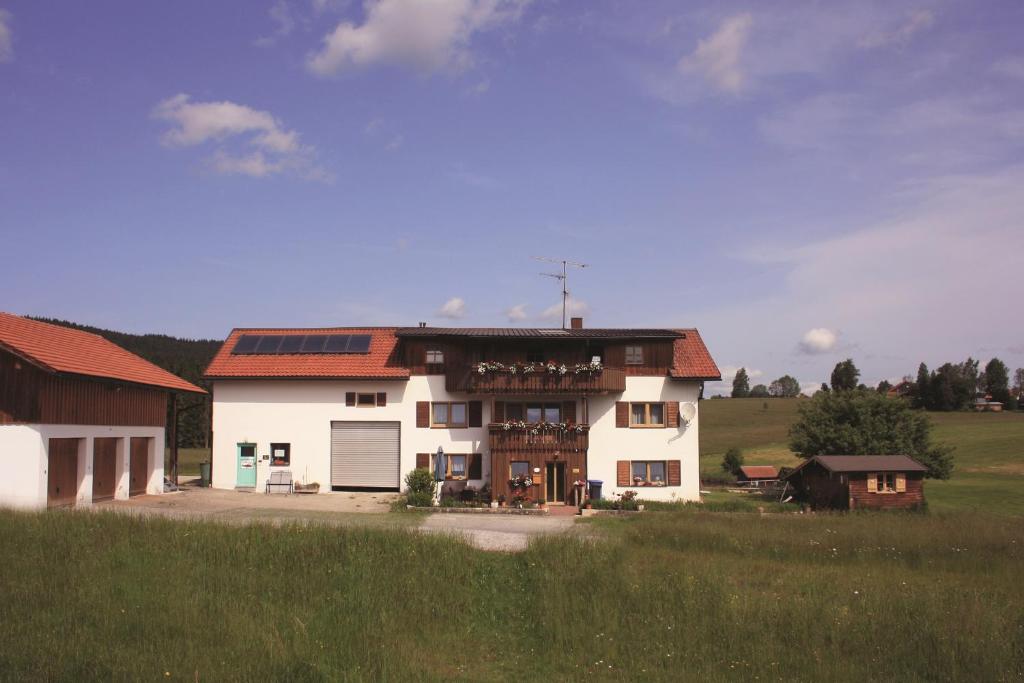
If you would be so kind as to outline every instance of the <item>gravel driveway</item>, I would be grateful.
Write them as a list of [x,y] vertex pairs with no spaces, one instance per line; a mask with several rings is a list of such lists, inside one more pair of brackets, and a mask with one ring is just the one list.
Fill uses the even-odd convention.
[[419,529],[427,533],[448,534],[460,537],[480,549],[494,551],[520,551],[527,548],[531,536],[577,533],[580,528],[576,526],[574,517],[558,516],[497,515],[485,514],[454,514],[436,513],[428,516]]

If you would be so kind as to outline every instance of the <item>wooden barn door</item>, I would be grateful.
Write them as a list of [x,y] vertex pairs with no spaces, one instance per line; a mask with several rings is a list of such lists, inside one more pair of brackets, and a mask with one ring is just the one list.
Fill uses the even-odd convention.
[[93,491],[92,496],[94,502],[114,499],[116,487],[116,466],[117,444],[118,438],[95,438],[93,442]]
[[76,501],[78,490],[78,465],[79,439],[67,438],[53,438],[49,440],[47,470],[48,474],[47,501],[47,507],[74,505]]
[[130,455],[129,474],[130,478],[129,491],[129,496],[145,495],[149,476],[149,456],[151,437],[132,437],[130,441]]

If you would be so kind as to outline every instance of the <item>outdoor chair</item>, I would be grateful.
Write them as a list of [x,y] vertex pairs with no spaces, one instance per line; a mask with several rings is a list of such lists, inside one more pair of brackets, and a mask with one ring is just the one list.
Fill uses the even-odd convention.
[[291,494],[293,491],[293,482],[291,472],[287,470],[271,471],[270,478],[266,484],[266,493],[278,493]]

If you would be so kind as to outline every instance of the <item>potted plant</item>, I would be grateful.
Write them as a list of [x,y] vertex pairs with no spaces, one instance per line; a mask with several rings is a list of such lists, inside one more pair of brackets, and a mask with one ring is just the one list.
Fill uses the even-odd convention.
[[504,494],[500,494],[497,499],[498,505],[502,508],[506,507],[506,498]]

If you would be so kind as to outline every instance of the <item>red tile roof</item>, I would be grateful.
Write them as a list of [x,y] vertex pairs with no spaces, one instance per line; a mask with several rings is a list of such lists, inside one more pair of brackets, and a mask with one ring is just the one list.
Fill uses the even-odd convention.
[[[211,378],[324,378],[367,379],[407,379],[410,375],[409,369],[403,366],[396,352],[398,341],[394,328],[319,328],[315,329],[234,329],[206,370],[205,376]],[[263,355],[232,355],[233,348],[243,334],[303,335],[316,334],[366,334],[371,336],[370,351],[365,354],[285,354]]]
[[778,476],[778,470],[773,466],[744,466],[740,467],[741,473],[748,479],[776,479]]
[[680,379],[694,379],[714,381],[722,380],[720,371],[710,354],[699,333],[696,329],[677,329],[683,336],[674,340],[674,363],[669,376]]
[[186,392],[206,393],[204,390],[132,353],[98,335],[80,330],[37,321],[0,311],[0,348],[3,348],[46,371],[110,379]]

